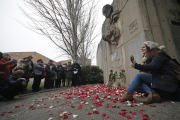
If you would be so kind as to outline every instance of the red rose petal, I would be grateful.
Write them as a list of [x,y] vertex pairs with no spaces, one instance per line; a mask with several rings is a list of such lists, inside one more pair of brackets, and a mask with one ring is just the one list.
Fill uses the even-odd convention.
[[152,107],[157,107],[154,105],[149,105]]
[[132,112],[133,115],[136,115],[136,112]]
[[103,113],[102,117],[105,117],[106,115],[107,114]]
[[27,107],[32,108],[33,108],[33,105]]
[[155,115],[150,115],[153,117],[155,117]]
[[109,115],[106,115],[105,118],[109,118]]
[[148,115],[144,114],[143,114],[142,118],[143,120],[147,120],[148,119]]
[[124,109],[120,110],[123,111],[127,111]]
[[7,113],[14,113],[11,111],[9,112]]
[[124,116],[128,119],[131,119],[133,117],[129,116]]
[[67,119],[68,118],[67,114],[66,117],[65,115],[63,119]]
[[139,111],[139,113],[144,113],[141,111]]
[[54,114],[50,114],[48,115],[52,115]]
[[166,107],[166,105],[162,105],[165,107]]
[[98,114],[100,113],[97,111],[93,111],[93,113]]
[[75,106],[70,106],[73,108],[75,108]]
[[91,115],[93,113],[89,112],[88,111],[88,115]]

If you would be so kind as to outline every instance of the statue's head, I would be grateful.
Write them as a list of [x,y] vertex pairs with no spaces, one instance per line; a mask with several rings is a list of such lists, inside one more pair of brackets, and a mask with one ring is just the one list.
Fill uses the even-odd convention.
[[113,11],[113,7],[111,5],[107,4],[103,7],[103,14],[106,18],[110,18],[111,14]]

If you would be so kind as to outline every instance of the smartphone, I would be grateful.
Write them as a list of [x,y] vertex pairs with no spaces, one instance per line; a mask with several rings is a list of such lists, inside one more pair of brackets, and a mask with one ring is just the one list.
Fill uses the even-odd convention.
[[134,57],[135,56],[131,55],[130,60],[133,64],[134,61]]

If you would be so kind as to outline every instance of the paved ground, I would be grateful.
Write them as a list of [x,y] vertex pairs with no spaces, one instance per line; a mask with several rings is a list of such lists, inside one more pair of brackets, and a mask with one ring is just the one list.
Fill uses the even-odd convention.
[[[106,119],[113,120],[121,120],[119,119],[125,120],[129,119],[134,120],[140,120],[144,119],[145,120],[149,119],[154,120],[180,120],[180,102],[176,102],[168,101],[161,103],[157,103],[149,105],[145,105],[140,103],[141,98],[141,94],[135,94],[134,97],[136,99],[133,103],[129,103],[129,107],[127,101],[124,102],[117,99],[124,91],[124,89],[113,89],[109,90],[106,86],[102,85],[88,85],[90,86],[85,86],[73,88],[74,87],[68,88],[64,87],[59,89],[55,89],[51,91],[47,92],[29,94],[21,96],[18,98],[11,101],[5,102],[0,102],[0,120],[61,120],[65,119],[74,120],[72,119],[79,120],[102,120]],[[74,116],[79,115],[76,117]],[[65,114],[67,115],[62,115]]]

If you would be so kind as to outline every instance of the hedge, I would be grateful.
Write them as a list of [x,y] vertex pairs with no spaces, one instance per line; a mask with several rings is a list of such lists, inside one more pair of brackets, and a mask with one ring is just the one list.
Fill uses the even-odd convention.
[[82,85],[91,84],[104,83],[103,78],[103,73],[102,69],[101,69],[97,66],[82,66],[81,70],[80,83]]

